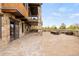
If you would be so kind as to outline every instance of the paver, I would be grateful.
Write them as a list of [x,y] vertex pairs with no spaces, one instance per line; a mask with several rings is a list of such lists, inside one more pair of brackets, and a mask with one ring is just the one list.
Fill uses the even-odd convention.
[[0,48],[0,55],[5,56],[3,55],[17,56],[15,55],[22,56],[28,56],[26,55],[33,56],[43,56],[50,55],[48,56],[55,55],[79,55],[79,38],[74,36],[66,35],[63,34],[59,35],[55,35],[51,34],[48,32],[43,32],[43,35],[42,36],[37,33],[31,33],[27,35],[20,39],[14,40],[16,41],[11,42],[7,48],[1,50]]

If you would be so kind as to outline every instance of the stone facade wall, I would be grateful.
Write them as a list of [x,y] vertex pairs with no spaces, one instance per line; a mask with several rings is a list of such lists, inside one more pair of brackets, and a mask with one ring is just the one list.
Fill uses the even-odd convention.
[[39,31],[38,29],[39,34],[42,34],[42,24],[41,13],[41,6],[38,6],[38,23]]
[[[27,30],[27,27],[24,21],[20,21],[19,24],[19,37],[21,37],[25,35]],[[22,22],[23,24],[23,33],[22,30]]]
[[[3,13],[2,17],[1,15],[0,24],[0,29],[1,33],[0,31],[1,37],[0,36],[1,39],[0,44],[0,48],[4,48],[7,47],[11,39],[10,36],[11,38],[10,31],[10,27],[11,23],[10,25],[10,20],[14,20],[15,24],[17,21],[17,19],[15,18],[16,17],[9,13]],[[19,38],[23,37],[24,35],[30,31],[30,26],[29,25],[25,23],[26,22],[21,20],[21,19],[18,19],[19,20],[17,24],[18,25],[14,25],[16,26],[15,29],[16,27],[15,31],[18,31],[16,30],[20,31],[16,33],[19,34]],[[22,30],[22,22],[23,24],[23,33]],[[14,19],[9,19],[12,17]],[[18,28],[18,26],[19,26],[19,27]],[[18,29],[19,29],[20,30],[18,30]]]
[[24,30],[24,34],[26,31],[26,27],[25,22],[23,22]]
[[22,35],[22,23],[20,19],[19,26],[19,37],[23,36]]
[[[1,41],[0,41],[0,47],[3,48],[7,47],[10,41],[11,38],[10,38],[10,20],[12,20],[12,19],[10,19],[11,16],[14,16],[7,13],[3,14],[3,16],[2,15],[0,20]],[[18,19],[19,20],[17,24],[15,25],[16,27],[15,27],[15,31],[17,31],[18,30],[18,32],[14,34],[17,35],[19,34],[19,37],[18,36],[16,37],[20,38],[26,34],[26,32],[29,32],[27,30],[28,29],[28,25],[26,25],[26,23],[23,21],[19,19]],[[15,20],[15,23],[17,22],[17,19],[15,18],[15,19],[13,19],[13,20]],[[22,23],[23,23],[23,32],[22,32]],[[16,39],[18,39],[16,38]],[[19,27],[18,26],[19,26]],[[19,30],[18,29],[19,29]]]
[[2,24],[2,29],[1,27],[2,31],[2,47],[7,47],[8,44],[10,40],[10,22],[9,15],[8,14],[4,14],[2,17],[2,22],[1,20]]
[[27,23],[25,26],[26,34],[28,34],[30,30],[29,27],[29,25]]

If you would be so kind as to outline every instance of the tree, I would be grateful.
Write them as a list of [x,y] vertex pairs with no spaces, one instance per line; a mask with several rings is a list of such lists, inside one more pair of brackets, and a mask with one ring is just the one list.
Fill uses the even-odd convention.
[[74,25],[76,29],[79,29],[79,24],[76,24]]
[[56,30],[58,28],[54,25],[52,26],[51,27],[52,30]]
[[77,25],[70,25],[67,29],[75,30],[79,29],[79,26]]
[[66,26],[63,22],[59,28],[60,29],[66,29]]

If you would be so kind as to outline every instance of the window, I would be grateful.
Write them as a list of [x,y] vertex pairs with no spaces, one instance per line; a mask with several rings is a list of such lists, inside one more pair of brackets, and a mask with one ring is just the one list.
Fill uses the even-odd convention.
[[23,3],[24,6],[27,4]]
[[30,16],[37,16],[38,14],[38,8],[36,7],[30,7]]

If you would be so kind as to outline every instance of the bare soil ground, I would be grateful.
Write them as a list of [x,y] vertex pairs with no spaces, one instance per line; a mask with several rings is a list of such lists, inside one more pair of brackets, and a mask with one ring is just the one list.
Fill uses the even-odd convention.
[[54,35],[48,32],[43,32],[43,35],[39,35],[38,33],[31,33],[27,35],[20,39],[14,40],[14,41],[10,43],[8,47],[4,49],[0,49],[0,55],[5,56],[5,55],[8,56],[46,56],[61,55],[79,55],[79,38],[74,36],[66,35],[62,34],[58,35]]

